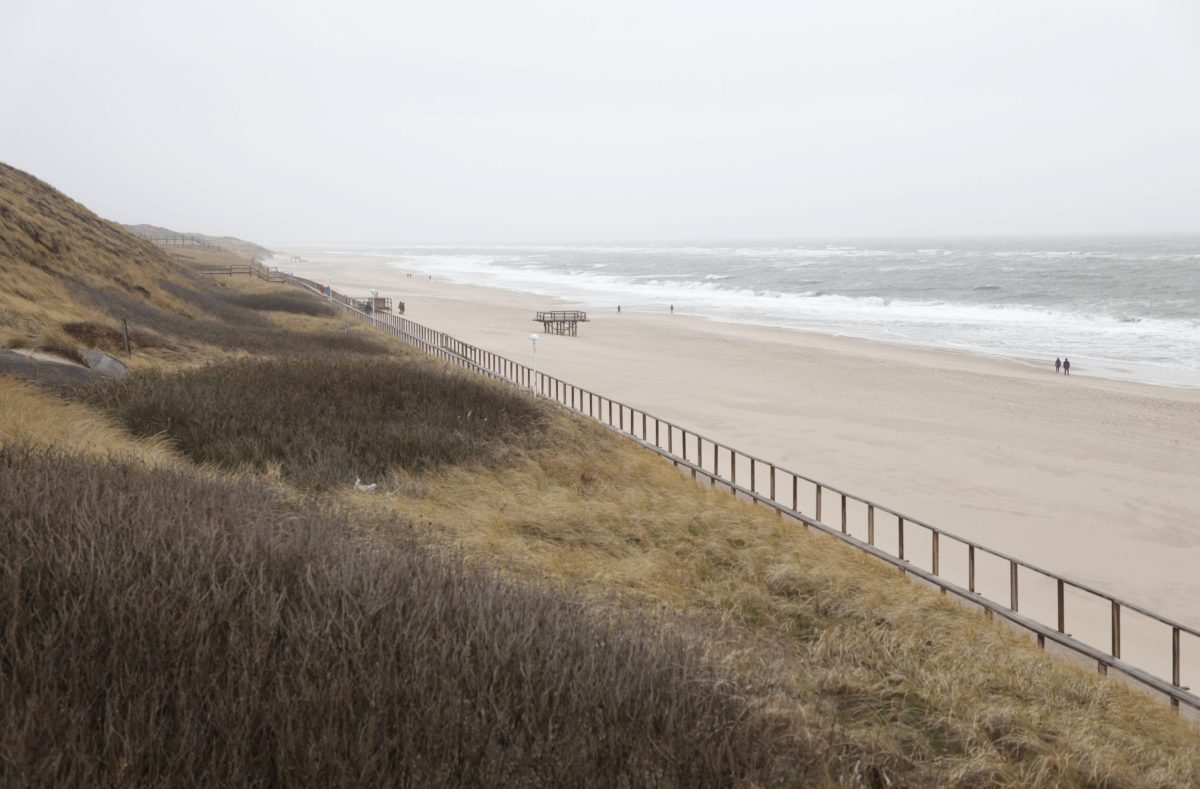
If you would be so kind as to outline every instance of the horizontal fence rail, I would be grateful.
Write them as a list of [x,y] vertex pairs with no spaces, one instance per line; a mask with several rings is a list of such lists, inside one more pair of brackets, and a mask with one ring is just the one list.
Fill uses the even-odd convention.
[[214,267],[200,270],[199,274],[208,275],[243,275],[256,276],[262,279],[278,282],[286,281],[287,277],[276,267],[267,267],[256,261],[252,261],[243,264]]
[[204,238],[191,234],[143,234],[136,231],[131,231],[136,235],[157,245],[164,246],[197,246],[211,249],[224,250],[224,248]]
[[[1112,672],[1162,696],[1178,711],[1182,706],[1200,715],[1200,700],[1183,681],[1184,655],[1200,654],[1200,631],[1108,593],[946,531],[872,501],[786,469],[631,406],[593,392],[397,315],[364,313],[355,306],[354,300],[314,281],[289,274],[290,280],[319,294],[360,319],[437,358],[530,391],[580,415],[590,417],[661,456],[697,480],[776,511],[778,515],[846,542],[951,596],[972,603],[1033,635],[1044,650],[1048,642],[1062,648],[1063,652],[1093,664],[1102,675]],[[1136,632],[1139,647],[1161,636],[1161,647],[1133,658],[1121,630]],[[1069,631],[1068,602],[1077,613],[1084,610],[1092,616],[1078,616],[1081,633]]]

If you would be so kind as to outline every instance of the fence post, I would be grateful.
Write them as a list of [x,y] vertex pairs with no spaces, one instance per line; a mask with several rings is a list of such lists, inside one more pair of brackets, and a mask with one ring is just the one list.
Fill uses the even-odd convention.
[[[1172,627],[1172,684],[1176,687],[1180,687],[1181,674],[1180,641],[1181,632],[1179,627]],[[1172,698],[1171,702],[1173,707],[1177,712],[1179,709],[1179,704],[1178,699]]]
[[1061,578],[1057,580],[1057,626],[1058,632],[1065,634],[1065,601],[1064,582]]
[[875,541],[875,508],[873,504],[868,504],[868,544],[874,547]]
[[1010,559],[1010,607],[1014,612],[1018,611],[1018,564],[1014,561]]
[[[931,547],[931,551],[932,575],[939,575],[940,553],[939,548],[939,533],[932,530],[931,535],[932,542]],[[943,586],[942,590],[944,593],[945,589]]]
[[1120,617],[1121,609],[1120,605],[1116,600],[1111,601],[1112,609],[1111,647],[1112,657],[1119,659],[1121,656],[1121,640]]
[[822,522],[822,486],[817,482],[815,492],[815,518],[818,522]]
[[847,498],[845,493],[841,493],[841,529],[842,533],[848,533],[847,520]]
[[898,516],[898,558],[905,561],[904,528],[904,524],[905,522],[903,516]]

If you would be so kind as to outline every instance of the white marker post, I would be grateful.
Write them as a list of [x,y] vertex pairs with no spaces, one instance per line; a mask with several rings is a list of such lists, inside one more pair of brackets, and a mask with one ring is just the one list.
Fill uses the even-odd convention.
[[533,353],[531,389],[536,396],[538,396],[537,383],[537,372],[536,351],[539,338],[538,334],[533,333],[529,335]]

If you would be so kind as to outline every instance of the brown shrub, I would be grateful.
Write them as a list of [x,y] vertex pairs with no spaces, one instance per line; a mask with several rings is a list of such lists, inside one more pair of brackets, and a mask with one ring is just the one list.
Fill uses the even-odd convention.
[[381,354],[387,351],[383,342],[361,331],[344,332],[326,331],[302,332],[277,327],[256,311],[236,305],[209,283],[198,282],[188,287],[163,281],[162,287],[179,299],[195,306],[202,311],[198,318],[161,308],[145,300],[131,297],[116,290],[79,290],[76,294],[111,315],[127,318],[133,330],[147,329],[162,336],[184,342],[200,343],[229,351],[242,351],[267,356],[307,356],[331,354]]
[[315,295],[306,291],[295,290],[269,293],[249,293],[232,296],[230,300],[233,304],[255,310],[285,312],[318,317],[331,317],[337,314],[336,310],[324,303]]
[[[81,346],[98,349],[112,354],[123,353],[125,348],[123,331],[119,328],[92,322],[70,322],[62,324],[62,329]],[[132,348],[164,348],[172,346],[160,337],[150,332],[131,329],[129,333]]]
[[472,461],[486,462],[503,454],[508,446],[535,443],[545,413],[531,398],[477,377],[448,371],[428,360],[330,357],[322,359],[237,360],[171,374],[150,372],[98,386],[84,393],[87,400],[113,413],[135,436],[165,435],[192,460],[231,469],[248,467],[261,471],[277,466],[289,481],[312,489],[353,482],[356,476],[378,480],[394,469],[420,470],[434,466]]

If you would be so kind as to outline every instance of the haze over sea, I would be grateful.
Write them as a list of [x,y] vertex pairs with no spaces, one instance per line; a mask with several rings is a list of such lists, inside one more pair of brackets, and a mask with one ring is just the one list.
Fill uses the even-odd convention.
[[1165,384],[1200,386],[1200,237],[1109,237],[867,241],[845,240],[703,244],[440,246],[357,246],[320,249],[322,255],[382,257],[397,268],[422,272],[451,281],[557,296],[596,309],[668,310],[724,321],[771,325],[1046,362],[1067,355],[1079,373]]

